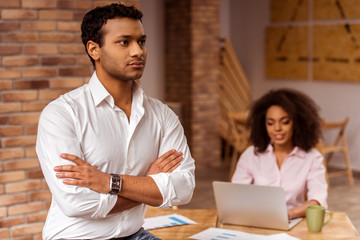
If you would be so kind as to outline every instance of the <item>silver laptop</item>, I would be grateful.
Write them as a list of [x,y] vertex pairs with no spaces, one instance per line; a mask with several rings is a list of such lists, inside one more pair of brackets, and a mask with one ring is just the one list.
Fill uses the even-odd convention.
[[283,188],[279,187],[262,186],[256,185],[239,184],[227,182],[214,181],[213,186],[216,205],[219,217],[220,224],[227,224],[240,225],[265,228],[285,230],[289,230],[302,220],[302,217],[288,221],[287,209],[285,199],[285,194]]

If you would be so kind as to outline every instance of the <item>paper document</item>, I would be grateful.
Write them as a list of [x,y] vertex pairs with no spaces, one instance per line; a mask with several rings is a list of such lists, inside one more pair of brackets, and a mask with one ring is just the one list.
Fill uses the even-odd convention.
[[169,214],[171,215],[166,215],[154,217],[147,218],[143,219],[145,220],[143,227],[146,230],[150,229],[168,227],[180,225],[191,224],[197,224],[194,221],[181,215],[177,214]]
[[216,228],[209,228],[201,232],[190,237],[188,237],[192,239],[203,240],[245,240],[243,239],[250,240],[300,240],[285,233],[270,235],[266,235],[252,234],[238,231]]

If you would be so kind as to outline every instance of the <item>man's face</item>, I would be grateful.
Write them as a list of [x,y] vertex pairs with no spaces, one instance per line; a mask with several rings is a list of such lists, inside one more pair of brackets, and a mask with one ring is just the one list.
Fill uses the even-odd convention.
[[103,45],[100,49],[100,56],[98,64],[96,66],[96,71],[99,68],[108,75],[118,80],[127,81],[139,79],[142,75],[144,70],[146,59],[146,48],[145,44],[146,38],[142,24],[139,20],[123,17],[125,18],[120,18],[108,20],[106,24],[102,27],[103,33]]

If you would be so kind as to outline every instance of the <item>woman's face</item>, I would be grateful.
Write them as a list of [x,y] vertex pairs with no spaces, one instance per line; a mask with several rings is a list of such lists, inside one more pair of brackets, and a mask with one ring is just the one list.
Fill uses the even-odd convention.
[[290,116],[282,107],[275,105],[269,107],[266,114],[265,123],[268,135],[274,145],[274,147],[279,146],[286,147],[292,147],[293,125],[293,120]]

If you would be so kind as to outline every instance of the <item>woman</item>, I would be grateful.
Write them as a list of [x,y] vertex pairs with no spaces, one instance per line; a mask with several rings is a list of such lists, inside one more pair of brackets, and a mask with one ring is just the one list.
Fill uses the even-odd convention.
[[232,178],[232,182],[237,183],[276,186],[282,187],[285,191],[289,219],[305,217],[306,207],[310,205],[321,205],[327,208],[327,191],[326,172],[323,162],[323,156],[314,148],[317,144],[321,134],[320,126],[321,120],[318,114],[318,106],[306,95],[298,91],[290,89],[279,89],[270,91],[254,103],[250,111],[248,119],[248,124],[251,130],[250,139],[252,145],[241,155],[234,174]]

